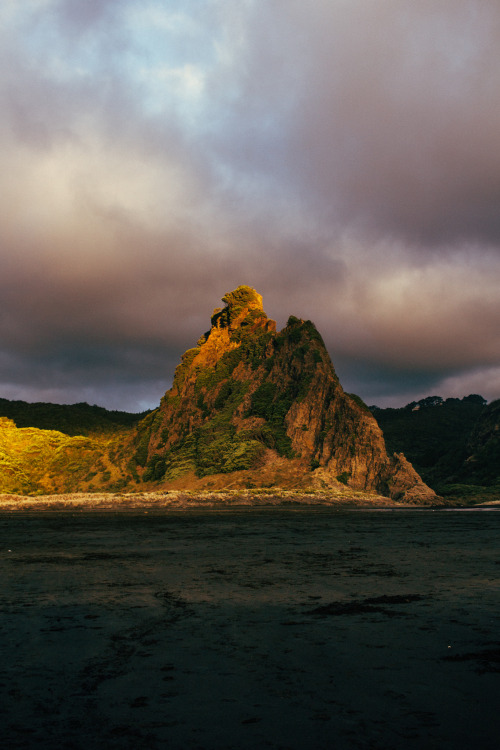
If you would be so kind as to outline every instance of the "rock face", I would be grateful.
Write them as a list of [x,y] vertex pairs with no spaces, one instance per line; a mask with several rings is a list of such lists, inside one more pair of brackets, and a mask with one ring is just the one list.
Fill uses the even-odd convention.
[[376,492],[404,502],[431,502],[435,495],[423,482],[402,454],[387,455],[383,435],[375,420],[359,398],[344,393],[323,342],[313,323],[290,317],[285,328],[279,332],[263,310],[262,297],[250,287],[241,286],[223,297],[224,307],[213,311],[210,330],[199,339],[197,346],[184,354],[176,371],[172,389],[165,394],[158,409],[142,422],[135,440],[135,460],[143,469],[143,480],[169,486],[188,486],[191,479],[204,479],[204,486],[234,487],[271,485],[319,488],[347,485],[355,489]]

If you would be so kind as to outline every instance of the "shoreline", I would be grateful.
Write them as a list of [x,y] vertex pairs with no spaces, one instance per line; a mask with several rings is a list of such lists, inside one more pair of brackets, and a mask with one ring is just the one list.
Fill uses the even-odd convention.
[[491,508],[500,507],[500,499],[476,504],[468,504],[446,501],[440,498],[440,502],[429,504],[412,504],[397,502],[383,496],[351,491],[350,493],[314,491],[308,492],[292,490],[267,489],[263,490],[193,491],[179,490],[127,493],[116,492],[104,493],[69,493],[48,495],[28,496],[4,493],[0,495],[0,511],[53,510],[170,510],[208,509],[220,510],[227,509],[276,508],[281,509],[294,508],[371,509],[406,509],[410,510],[429,509],[438,509]]

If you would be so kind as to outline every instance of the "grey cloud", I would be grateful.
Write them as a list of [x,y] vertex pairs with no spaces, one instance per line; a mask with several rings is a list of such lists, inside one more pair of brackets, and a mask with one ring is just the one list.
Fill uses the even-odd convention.
[[[499,242],[498,206],[500,182],[500,70],[497,57],[500,32],[500,10],[497,6],[466,2],[376,3],[356,2],[306,5],[296,2],[275,6],[255,9],[252,45],[245,61],[250,68],[242,78],[243,92],[233,114],[230,160],[238,149],[242,161],[246,150],[248,163],[266,170],[268,161],[282,179],[286,176],[311,209],[330,216],[332,222],[350,223],[383,234],[387,233],[434,246],[457,239],[471,238]],[[266,140],[270,149],[260,148]]]
[[61,24],[63,31],[71,31],[76,35],[80,35],[89,31],[94,31],[106,23],[107,31],[110,23],[116,24],[116,15],[128,5],[127,0],[60,0],[55,5],[54,13]]
[[203,66],[199,97],[187,114],[160,77],[155,107],[130,65],[149,66],[148,51],[125,20],[129,9],[141,13],[142,3],[57,2],[28,19],[1,47],[0,86],[3,120],[0,124],[1,187],[4,195],[0,225],[0,315],[2,395],[50,393],[56,401],[92,399],[119,408],[120,393],[131,409],[135,391],[137,404],[157,398],[162,381],[168,387],[179,356],[208,327],[210,314],[224,293],[244,282],[258,288],[266,310],[282,327],[290,313],[314,320],[325,339],[346,390],[388,399],[392,393],[410,401],[413,394],[480,381],[494,398],[499,347],[500,311],[494,284],[499,280],[500,123],[498,50],[500,11],[495,5],[461,1],[310,3],[299,2],[237,3],[222,0],[200,3],[155,4],[192,14],[192,24],[171,40],[181,74],[184,65]]
[[359,356],[355,358],[351,357],[337,356],[334,363],[337,374],[346,391],[362,395],[366,404],[382,407],[397,407],[426,396],[437,389],[438,393],[444,397],[449,395],[440,389],[443,378],[425,370],[411,367],[405,368],[401,367],[396,369]]

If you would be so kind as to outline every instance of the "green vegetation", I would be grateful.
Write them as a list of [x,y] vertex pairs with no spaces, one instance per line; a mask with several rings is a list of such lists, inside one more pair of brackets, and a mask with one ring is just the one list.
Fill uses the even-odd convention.
[[274,405],[274,400],[276,396],[277,389],[277,385],[269,380],[260,385],[258,389],[253,393],[250,411],[249,415],[254,415],[268,420],[273,417]]
[[238,470],[251,468],[264,449],[262,444],[255,440],[245,438],[236,431],[235,427],[224,420],[215,418],[198,430],[196,434],[196,452],[197,476],[204,476],[219,473],[227,473]]
[[269,344],[273,337],[273,333],[268,331],[260,332],[260,331],[249,335],[247,332],[238,336],[241,343],[242,356],[251,366],[252,370],[256,370],[262,364],[266,357],[266,352],[268,348]]
[[106,434],[133,427],[149,412],[135,414],[119,411],[110,411],[98,406],[91,406],[84,402],[71,405],[64,405],[40,402],[30,403],[23,401],[11,401],[0,398],[0,417],[6,417],[14,421],[18,428],[33,427],[45,430],[56,430],[70,436],[83,435]]
[[[157,452],[145,463],[144,481],[172,480],[187,472],[195,472],[198,477],[254,467],[266,446],[286,457],[293,457],[291,441],[287,434],[285,419],[294,401],[305,398],[312,383],[315,365],[323,359],[317,344],[322,341],[312,323],[292,318],[283,333],[276,334],[263,325],[267,318],[260,305],[260,298],[251,288],[241,287],[223,299],[227,307],[214,313],[212,324],[221,326],[228,325],[247,308],[247,314],[231,334],[231,340],[236,346],[224,353],[214,366],[192,367],[198,349],[186,353],[176,379],[181,381],[189,371],[195,374],[193,406],[195,411],[186,403],[181,414],[175,411],[179,405],[173,403],[171,394],[166,396],[161,405],[165,420],[165,410],[182,424],[199,423],[187,430],[166,450],[161,450],[162,441],[156,440]],[[234,417],[236,410],[241,406],[251,382],[242,379],[250,366],[253,371],[261,368],[260,383],[253,394],[245,416],[262,418],[266,422],[257,428],[249,430],[237,429]],[[141,423],[142,435],[136,445],[136,461],[144,461],[149,434],[155,432],[154,418],[148,433],[147,419]],[[275,366],[280,374],[276,383],[272,376]],[[235,370],[241,363],[245,367],[235,376]]]
[[351,476],[350,472],[344,470],[341,474],[337,475],[336,480],[345,485],[347,485],[349,480]]
[[267,423],[267,429],[262,432],[262,437],[267,447],[274,448],[282,455],[288,457],[292,456],[291,440],[286,433],[285,417],[293,402],[293,397],[286,391],[281,391],[276,384],[270,381],[264,381],[253,394],[248,416],[256,416],[265,419]]
[[274,448],[282,455],[286,457],[292,457],[291,441],[286,432],[285,418],[293,402],[293,389],[280,389],[274,382],[266,381],[253,393],[251,404],[248,415],[264,418],[267,422],[266,429],[262,434],[263,439],[268,447]]
[[82,436],[70,436],[54,430],[42,430],[35,428],[17,428],[13,422],[6,418],[0,418],[0,492],[26,494],[45,494],[63,492],[91,491],[97,483],[100,489],[115,489],[119,483],[123,484],[133,482],[133,478],[122,461],[123,445],[125,433],[115,433],[111,435],[90,437]]
[[[266,360],[264,380],[252,395],[248,416],[256,416],[266,420],[266,427],[261,436],[267,447],[275,448],[282,456],[293,457],[291,441],[286,432],[285,418],[293,403],[302,401],[307,395],[313,380],[316,365],[323,359],[318,345],[323,346],[322,340],[311,321],[304,322],[291,315],[285,329],[272,338],[274,352]],[[280,374],[278,382],[271,377],[275,366]]]
[[289,351],[289,355],[296,363],[306,367],[314,366],[323,360],[321,352],[324,348],[323,340],[314,325],[311,321],[302,321],[294,316],[290,316],[288,320],[287,325],[280,333],[276,335],[273,341],[274,348],[278,352],[284,349]]
[[224,353],[220,360],[216,363],[215,367],[206,367],[198,369],[195,387],[195,393],[198,394],[202,389],[210,391],[217,387],[223,381],[230,377],[232,373],[241,360],[245,350],[241,347],[237,347]]
[[247,308],[251,308],[251,312],[257,312],[260,317],[267,317],[262,309],[262,299],[258,293],[250,287],[243,285],[232,292],[226,294],[221,300],[226,304],[225,308],[216,310],[211,319],[212,326],[229,327],[242,313]]
[[346,395],[352,400],[361,408],[365,411],[370,412],[370,410],[366,404],[364,402],[358,395],[350,393]]
[[388,450],[392,452],[403,452],[423,478],[438,494],[459,499],[478,500],[500,492],[500,434],[494,427],[500,422],[500,401],[487,405],[482,397],[474,394],[461,399],[452,398],[444,400],[437,396],[432,396],[399,409],[380,409],[372,407],[373,414],[383,431]]
[[312,321],[308,320],[304,321],[292,315],[288,319],[286,327],[280,333],[277,338],[295,344],[303,339],[309,342],[317,342],[324,348],[324,343],[322,338]]
[[231,311],[233,319],[239,316],[246,307],[256,307],[262,311],[262,299],[255,289],[245,285],[241,285],[236,289],[226,294],[222,297],[222,301],[226,304]]
[[180,390],[187,374],[193,361],[200,352],[200,347],[196,347],[186,351],[181,358],[181,363],[176,367],[174,378],[174,386]]
[[145,466],[147,461],[149,445],[152,427],[155,417],[159,412],[159,410],[155,410],[143,419],[138,425],[133,444],[135,448],[135,451],[133,455],[133,461],[140,466]]
[[213,416],[201,426],[188,433],[164,453],[153,456],[148,462],[143,477],[145,481],[163,479],[174,479],[190,471],[194,471],[198,477],[219,473],[227,473],[238,470],[251,468],[261,454],[264,448],[263,442],[256,436],[242,431],[238,432],[231,421],[235,411],[241,403],[249,387],[248,383],[229,378],[223,382],[215,399]]

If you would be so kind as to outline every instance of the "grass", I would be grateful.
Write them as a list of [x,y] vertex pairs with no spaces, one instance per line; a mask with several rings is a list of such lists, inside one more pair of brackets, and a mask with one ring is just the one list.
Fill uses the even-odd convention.
[[82,489],[87,489],[91,485],[112,489],[119,482],[134,482],[128,471],[122,468],[126,432],[103,436],[70,436],[54,430],[40,430],[36,428],[18,428],[10,419],[0,418],[0,491],[9,493],[30,494],[44,494],[56,492],[72,492]]
[[346,488],[341,490],[282,490],[274,488],[203,491],[177,490],[148,492],[76,493],[49,494],[41,496],[22,496],[11,493],[7,494],[0,494],[0,511],[47,510],[77,509],[82,510],[110,509],[117,510],[140,509],[181,509],[198,508],[319,506],[342,507],[403,507],[401,504],[379,495],[356,491]]

